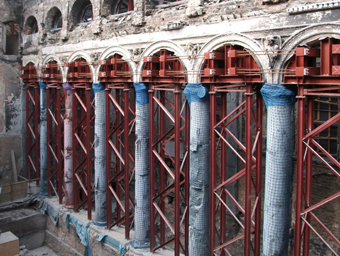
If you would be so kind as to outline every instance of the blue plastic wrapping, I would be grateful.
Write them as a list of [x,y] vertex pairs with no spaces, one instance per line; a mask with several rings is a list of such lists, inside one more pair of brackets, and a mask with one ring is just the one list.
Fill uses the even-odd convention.
[[100,233],[98,237],[98,241],[106,244],[119,251],[119,255],[122,256],[124,256],[127,250],[124,244],[118,241],[113,238],[108,236],[107,234],[101,233]]
[[147,87],[144,83],[134,83],[135,90],[136,94],[136,102],[141,105],[148,104],[149,102],[148,88]]
[[205,101],[209,101],[209,99],[208,88],[205,87],[200,84],[187,84],[184,90],[184,94],[185,94],[187,99],[189,103],[194,102]]
[[68,95],[72,94],[72,86],[68,83],[64,83],[63,86],[64,89],[66,90],[67,94]]
[[46,90],[46,84],[43,82],[39,82],[39,85],[40,89]]
[[85,244],[85,249],[84,256],[92,256],[92,249],[89,234],[89,226],[90,224],[85,225],[73,216],[72,216],[69,214],[67,214],[66,217],[66,229],[68,232],[69,228],[69,223],[71,223],[75,226],[77,234],[81,240],[81,242],[84,246]]
[[296,101],[296,93],[291,90],[290,90],[283,85],[279,84],[266,84],[268,83],[264,84],[260,91],[263,97],[267,107],[270,106],[277,106],[294,105]]
[[39,210],[40,211],[44,213],[46,212],[47,213],[54,224],[56,226],[58,222],[59,218],[59,209],[56,209],[51,205],[45,201],[43,200],[39,206],[38,208]]
[[94,83],[93,82],[92,87],[95,95],[97,92],[103,91],[105,88],[105,86],[103,84],[99,83]]

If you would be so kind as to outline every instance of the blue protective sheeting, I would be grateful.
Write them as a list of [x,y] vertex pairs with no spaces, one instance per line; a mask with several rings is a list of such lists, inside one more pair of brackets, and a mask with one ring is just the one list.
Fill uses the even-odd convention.
[[98,241],[106,244],[110,246],[119,251],[119,255],[122,256],[124,256],[126,252],[126,248],[124,244],[118,241],[113,238],[109,237],[107,234],[101,233],[100,233],[98,237]]
[[64,83],[63,86],[64,89],[66,90],[67,94],[68,95],[72,94],[72,86],[68,83]]
[[184,94],[185,94],[187,99],[189,103],[194,102],[205,101],[209,101],[209,99],[208,88],[205,87],[200,84],[187,84],[184,90]]
[[40,89],[46,90],[46,84],[43,82],[39,82],[39,85]]
[[92,249],[89,234],[89,225],[91,224],[87,224],[86,226],[77,219],[69,214],[67,214],[66,217],[66,229],[68,232],[69,228],[69,223],[71,223],[75,226],[77,234],[81,240],[81,243],[86,246],[85,249],[84,256],[92,256]]
[[41,212],[45,213],[45,212],[47,213],[54,224],[55,225],[57,225],[59,218],[59,209],[56,209],[46,202],[44,201],[42,201],[38,208]]
[[268,83],[264,84],[260,91],[263,97],[267,107],[272,106],[277,106],[294,105],[296,101],[296,93],[291,90],[290,90],[283,85],[279,84],[266,84]]
[[146,87],[144,83],[134,83],[135,90],[136,94],[136,102],[141,105],[148,104],[149,102],[148,88]]
[[102,91],[106,88],[105,87],[103,84],[99,83],[93,83],[92,86],[93,90],[95,94],[98,92]]

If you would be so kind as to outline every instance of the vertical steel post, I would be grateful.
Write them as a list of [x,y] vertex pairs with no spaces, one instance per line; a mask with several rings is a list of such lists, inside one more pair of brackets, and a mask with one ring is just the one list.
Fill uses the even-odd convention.
[[87,112],[86,113],[86,127],[84,127],[85,132],[87,136],[86,141],[86,167],[87,175],[86,179],[87,187],[86,186],[87,192],[87,207],[88,219],[92,219],[92,203],[91,190],[92,186],[91,182],[92,164],[92,158],[91,151],[92,153],[91,138],[91,97],[90,99],[91,88],[89,84],[86,85],[85,94],[85,103]]
[[150,161],[149,159],[150,167],[150,220],[150,251],[152,251],[155,247],[155,235],[156,233],[154,221],[155,217],[155,212],[153,204],[153,200],[155,193],[155,183],[154,185],[155,177],[155,166],[153,150],[154,138],[155,134],[154,123],[155,122],[154,117],[154,113],[155,109],[153,97],[154,97],[154,89],[151,83],[149,86],[149,105],[150,103],[149,120],[150,133],[149,142],[149,155]]
[[210,251],[209,255],[214,255],[215,241],[215,198],[214,189],[216,185],[216,177],[215,173],[216,161],[216,136],[214,126],[215,128],[216,122],[216,96],[215,85],[211,83],[210,88],[210,109],[211,113],[210,118],[210,166],[211,173],[210,182]]
[[24,172],[23,175],[25,177],[29,177],[27,171],[28,167],[27,160],[27,140],[26,121],[26,111],[29,111],[26,106],[27,99],[26,98],[26,85],[25,83],[21,83],[21,92],[20,97],[21,95],[21,147],[22,163],[22,167]]
[[[129,203],[130,199],[129,190],[129,164],[130,160],[129,155],[129,106],[129,84],[125,82],[123,92],[124,90],[124,151],[125,167],[124,165],[125,171],[124,179],[125,201],[125,227],[129,227],[129,216],[130,218],[129,209]],[[129,228],[125,228],[125,237],[126,239],[130,239]]]
[[257,99],[256,100],[256,124],[258,136],[258,139],[256,147],[256,185],[255,185],[257,201],[257,206],[255,212],[255,223],[254,254],[256,256],[260,256],[261,233],[261,193],[262,171],[262,101],[263,103],[262,96],[259,89],[256,94]]
[[244,256],[250,256],[251,242],[250,238],[251,232],[251,197],[252,163],[252,131],[251,127],[252,105],[252,99],[253,91],[252,84],[246,84],[246,90],[245,94],[246,100],[246,109],[245,132],[246,152],[245,159],[246,161],[245,166],[246,170],[245,191],[245,223],[244,242],[245,246],[244,247]]
[[34,91],[34,104],[33,108],[34,108],[33,112],[34,132],[35,137],[34,152],[35,156],[34,163],[36,172],[35,176],[36,180],[36,184],[39,185],[40,181],[40,179],[38,179],[40,175],[39,173],[40,169],[40,145],[38,137],[39,135],[39,127],[40,111],[39,113],[40,105],[39,87],[37,83],[33,89]]
[[180,206],[180,167],[181,163],[180,158],[180,120],[180,103],[181,99],[180,96],[181,88],[179,84],[176,84],[174,90],[175,88],[174,94],[175,100],[174,104],[175,128],[175,200],[175,221],[174,225],[175,235],[175,247],[174,254],[177,256],[181,255],[180,254]]
[[303,153],[304,147],[303,143],[304,131],[305,125],[304,127],[305,112],[304,103],[305,105],[304,87],[304,84],[298,85],[298,94],[297,98],[298,102],[298,108],[297,113],[298,111],[297,130],[297,168],[296,191],[296,196],[295,219],[295,227],[294,256],[300,256],[301,248],[301,231],[302,225],[300,216],[302,211],[303,195]]
[[[306,162],[305,185],[305,200],[304,205],[305,209],[306,209],[311,206],[312,202],[311,201],[311,195],[312,189],[311,191],[312,176],[313,154],[311,150],[308,150],[306,156]],[[310,95],[308,98],[307,96],[307,117],[306,115],[307,123],[307,133],[311,132],[313,129],[313,117],[314,103],[313,99]],[[305,225],[303,231],[304,235],[303,240],[303,254],[304,256],[308,256],[309,254],[310,229],[308,225]],[[306,218],[306,222],[310,223],[311,218],[309,213],[304,217]],[[311,142],[311,138],[304,142],[308,143],[311,148],[313,148],[313,146]]]
[[110,141],[111,123],[111,105],[110,98],[111,90],[110,88],[106,88],[105,92],[106,102],[106,134],[105,138],[106,148],[106,183],[107,181],[106,188],[106,203],[107,215],[106,213],[107,221],[107,229],[110,229],[111,221],[112,208],[111,201],[111,197],[112,197],[110,189],[111,189],[111,180],[110,182],[111,174],[111,151],[109,141]]

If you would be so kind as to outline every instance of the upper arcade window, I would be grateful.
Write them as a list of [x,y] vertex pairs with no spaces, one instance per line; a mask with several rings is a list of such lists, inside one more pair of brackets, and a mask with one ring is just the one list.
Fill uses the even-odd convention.
[[74,25],[76,25],[80,23],[84,23],[91,22],[93,19],[93,11],[91,2],[88,0],[77,0],[74,4],[71,11],[72,19]]
[[38,32],[38,24],[36,18],[33,16],[31,16],[27,18],[24,28],[24,33],[27,34],[34,34]]
[[121,0],[117,1],[111,0],[104,0],[102,10],[102,15],[104,16],[108,16],[108,15],[125,13],[131,11],[133,11],[134,7],[133,0]]
[[54,7],[48,11],[47,16],[46,22],[47,28],[47,29],[54,30],[62,28],[62,16],[61,11],[56,7]]
[[13,22],[9,22],[4,24],[3,25],[3,51],[5,55],[16,55],[18,54],[19,44],[19,25]]

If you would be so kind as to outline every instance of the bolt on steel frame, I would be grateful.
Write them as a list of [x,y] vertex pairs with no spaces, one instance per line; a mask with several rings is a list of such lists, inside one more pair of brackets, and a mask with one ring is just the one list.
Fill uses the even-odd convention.
[[[262,131],[262,98],[260,90],[262,84],[260,70],[255,60],[244,48],[239,46],[226,45],[218,50],[204,54],[205,61],[201,78],[202,83],[210,84],[211,124],[210,132],[211,136],[211,161],[210,166],[211,170],[210,213],[210,255],[232,255],[227,248],[243,238],[244,255],[260,255],[261,196]],[[227,167],[227,148],[231,149],[244,166],[235,174],[230,177]],[[243,204],[228,191],[228,186],[243,179],[245,183],[245,193]],[[241,235],[231,237],[226,235],[228,231],[226,227],[227,214],[231,215],[237,223],[244,231]],[[243,128],[245,135],[244,141],[231,133],[228,126],[245,116],[245,122]],[[239,93],[244,100],[234,109],[227,112],[227,93]],[[243,222],[230,208],[229,202],[236,205],[237,210],[244,216]],[[237,147],[231,146],[230,139],[236,143]],[[217,101],[220,96],[220,105]]]
[[287,84],[298,84],[298,99],[297,142],[297,169],[296,192],[295,241],[294,256],[302,255],[307,256],[310,252],[310,238],[312,233],[321,240],[326,247],[335,255],[339,255],[338,250],[340,243],[338,236],[331,232],[331,227],[327,226],[322,215],[315,212],[327,204],[332,203],[340,196],[340,192],[335,193],[316,202],[312,197],[312,187],[313,185],[312,172],[315,165],[315,159],[322,163],[334,176],[340,178],[340,164],[339,160],[332,156],[318,140],[324,131],[340,121],[340,113],[336,113],[326,121],[316,127],[314,123],[315,102],[317,97],[340,98],[340,80],[340,40],[329,38],[319,41],[320,45],[316,45],[311,47],[300,47],[296,48],[295,54],[288,63],[283,81]]
[[79,58],[71,63],[66,63],[66,67],[69,67],[68,80],[72,85],[73,92],[72,95],[72,126],[73,134],[72,138],[73,164],[73,184],[74,210],[77,211],[81,208],[84,208],[87,212],[88,219],[91,219],[92,215],[92,210],[94,186],[92,179],[94,169],[93,165],[94,157],[93,129],[94,115],[94,97],[92,89],[92,75],[88,63],[83,58]]
[[[173,244],[174,250],[174,255],[185,254],[188,252],[188,226],[189,174],[189,107],[187,101],[183,99],[182,87],[185,82],[185,78],[183,69],[178,57],[171,52],[166,50],[162,50],[152,56],[144,57],[144,66],[142,78],[145,83],[149,85],[149,99],[150,109],[149,114],[150,130],[149,147],[150,153],[150,250],[154,252],[158,249]],[[173,199],[172,204],[169,202]]]
[[46,89],[47,119],[47,141],[48,145],[47,150],[47,160],[48,182],[48,196],[50,197],[54,194],[58,196],[59,202],[61,205],[63,194],[63,144],[63,135],[64,95],[62,85],[62,76],[59,70],[59,67],[56,61],[52,61],[44,65],[43,80],[46,84]]
[[[130,138],[133,134],[134,126],[135,122],[134,97],[130,97],[130,90],[133,89],[132,76],[128,63],[122,59],[122,56],[116,54],[105,60],[100,60],[99,63],[102,67],[99,73],[100,82],[105,83],[106,93],[106,172],[107,214],[107,228],[109,229],[116,225],[119,226],[124,225],[126,239],[130,239],[130,231],[133,223],[132,221],[134,210],[130,214],[130,209],[134,209],[134,205],[133,200],[130,195],[130,185],[133,180],[134,174],[134,159],[133,148],[134,144],[130,142]],[[115,208],[111,207],[115,204]]]
[[27,176],[29,180],[36,180],[36,183],[39,184],[40,172],[40,145],[39,133],[40,111],[40,91],[38,83],[38,77],[36,68],[34,64],[31,62],[24,66],[19,69],[23,72],[20,76],[25,84],[26,90],[26,136],[27,170]]

